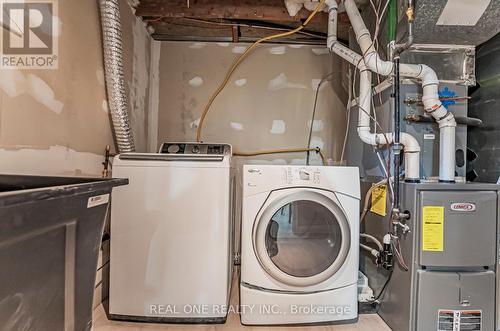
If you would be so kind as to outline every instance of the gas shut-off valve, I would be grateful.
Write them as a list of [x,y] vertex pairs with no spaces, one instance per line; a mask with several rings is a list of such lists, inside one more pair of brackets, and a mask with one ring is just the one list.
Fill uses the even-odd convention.
[[406,211],[405,212],[401,212],[399,208],[394,208],[392,211],[392,216],[393,230],[395,235],[397,235],[398,231],[398,229],[401,229],[402,234],[404,235],[410,232],[410,227],[406,224],[406,220],[410,219],[410,213]]

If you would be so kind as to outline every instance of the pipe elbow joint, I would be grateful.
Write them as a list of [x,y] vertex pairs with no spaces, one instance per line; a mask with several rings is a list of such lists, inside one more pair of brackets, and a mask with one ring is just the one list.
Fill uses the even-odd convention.
[[333,49],[335,45],[338,41],[337,37],[332,35],[331,35],[327,37],[327,47],[329,51],[333,53],[334,51]]
[[454,116],[451,112],[450,112],[449,111],[445,118],[441,119],[443,120],[438,121],[439,128],[450,127],[457,127],[457,123]]
[[418,78],[422,79],[422,84],[423,86],[430,85],[437,85],[439,84],[439,80],[434,70],[430,67],[424,64],[421,64],[421,72]]
[[390,75],[392,73],[393,67],[392,63],[387,61],[383,61],[380,57],[378,53],[375,51],[371,52],[370,52],[364,56],[364,61],[367,67],[368,68],[372,71],[379,74],[386,76]]
[[359,138],[365,143],[373,146],[377,146],[378,145],[377,142],[376,135],[370,133],[370,128],[368,127],[358,127],[357,129]]
[[407,153],[414,153],[422,151],[418,142],[415,137],[410,134],[403,132],[401,135],[402,140],[401,138],[402,143],[404,146],[404,152]]
[[385,133],[380,133],[376,135],[376,142],[378,146],[392,144],[394,139],[393,134],[389,133],[383,134]]

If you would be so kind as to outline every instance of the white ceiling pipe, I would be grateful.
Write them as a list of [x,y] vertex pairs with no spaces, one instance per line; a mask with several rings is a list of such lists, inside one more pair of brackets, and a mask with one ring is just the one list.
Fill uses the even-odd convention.
[[[400,64],[400,76],[415,78],[422,80],[423,91],[423,95],[422,99],[425,111],[429,113],[434,117],[440,128],[440,166],[439,181],[452,182],[455,180],[455,134],[456,122],[452,113],[444,107],[439,99],[438,90],[439,81],[434,70],[427,66],[422,64]],[[365,25],[354,0],[344,0],[345,8],[356,36],[357,41],[360,46],[367,67],[371,70],[382,75],[388,75],[392,74],[393,68],[392,62],[382,60],[375,49],[369,32]]]
[[[338,42],[336,33],[337,21],[337,2],[334,0],[327,0],[326,3],[329,9],[328,34],[327,46],[333,52],[348,62],[357,67],[360,71],[360,75],[358,123],[358,134],[361,140],[366,143],[375,146],[389,144],[393,143],[394,133],[376,134],[371,132],[370,119],[370,115],[372,93],[371,89],[372,75],[366,66],[361,56]],[[412,135],[405,133],[401,133],[401,142],[404,147],[405,175],[407,180],[418,180],[420,177],[419,163],[420,159],[420,147],[418,142]]]

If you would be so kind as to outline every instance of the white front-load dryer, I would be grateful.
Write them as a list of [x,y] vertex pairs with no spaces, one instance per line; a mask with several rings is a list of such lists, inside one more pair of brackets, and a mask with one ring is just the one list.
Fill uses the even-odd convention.
[[240,308],[242,323],[248,325],[299,324],[333,322],[352,322],[357,320],[357,284],[359,249],[359,210],[360,188],[358,168],[344,167],[249,165],[243,168],[243,199],[242,203]]

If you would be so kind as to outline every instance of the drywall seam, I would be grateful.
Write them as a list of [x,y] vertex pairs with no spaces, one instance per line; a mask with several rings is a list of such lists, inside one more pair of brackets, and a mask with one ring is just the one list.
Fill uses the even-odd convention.
[[308,89],[306,88],[308,87],[303,84],[299,83],[295,83],[289,82],[287,77],[285,73],[280,73],[278,76],[269,81],[268,86],[268,90],[271,91],[276,91],[284,89]]
[[189,48],[194,49],[201,49],[207,46],[207,43],[201,42],[196,42],[192,44],[189,47]]
[[151,42],[150,67],[149,96],[148,127],[148,152],[156,152],[158,145],[158,123],[159,101],[159,90],[160,86],[159,81],[159,68],[161,53],[161,42],[153,40]]
[[281,55],[285,54],[287,50],[286,47],[287,46],[278,46],[270,48],[269,52],[274,55]]
[[271,134],[279,134],[277,135],[284,134],[286,131],[286,125],[285,121],[281,120],[273,120],[272,125],[272,127],[270,131]]
[[193,129],[197,129],[199,125],[201,118],[197,118],[197,119],[191,122],[190,124],[190,128]]
[[62,112],[64,105],[63,103],[55,98],[55,94],[53,90],[44,80],[37,76],[33,74],[28,74],[27,76],[28,92],[35,100],[42,104],[49,109],[58,114]]
[[198,76],[196,76],[194,77],[188,81],[188,84],[193,87],[198,87],[202,85],[203,85],[204,82],[202,78]]
[[242,123],[236,122],[230,122],[230,127],[234,130],[238,131],[242,131],[244,127]]
[[0,87],[9,97],[13,98],[24,94],[28,94],[35,100],[58,115],[62,112],[64,105],[61,101],[56,99],[53,89],[43,79],[36,75],[30,73],[26,74],[19,70],[13,69],[11,70],[4,70],[0,76]]
[[314,54],[319,56],[324,55],[330,54],[330,52],[328,48],[313,48],[312,51]]
[[6,174],[25,174],[48,175],[81,176],[101,176],[102,168],[103,156],[97,154],[86,152],[79,152],[64,146],[57,145],[49,147],[49,149],[35,149],[22,146],[19,150],[19,146],[9,146],[9,148],[0,148],[0,172]]
[[244,46],[235,46],[234,48],[233,46],[232,53],[237,54],[241,54],[245,52],[248,47]]
[[236,80],[234,83],[236,86],[241,87],[247,84],[247,79],[243,78]]
[[[324,127],[324,122],[321,120],[314,120],[312,123],[312,132],[319,132],[323,131]],[[310,128],[311,125],[311,121],[309,119],[307,126],[307,128]]]

